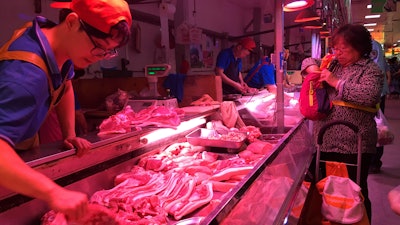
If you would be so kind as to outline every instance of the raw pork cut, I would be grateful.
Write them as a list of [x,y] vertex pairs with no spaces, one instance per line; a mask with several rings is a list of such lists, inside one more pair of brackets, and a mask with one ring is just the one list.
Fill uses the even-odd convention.
[[56,211],[50,211],[45,214],[42,218],[42,225],[66,225],[70,224],[79,225],[122,225],[116,218],[115,214],[103,206],[95,204],[88,204],[88,210],[85,216],[75,221],[67,221],[67,220],[64,214],[55,212]]

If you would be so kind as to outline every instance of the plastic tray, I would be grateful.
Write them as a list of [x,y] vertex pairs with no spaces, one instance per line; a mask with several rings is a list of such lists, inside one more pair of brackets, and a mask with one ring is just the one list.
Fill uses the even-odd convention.
[[214,130],[207,129],[203,128],[201,128],[194,131],[187,135],[186,136],[188,142],[193,145],[200,146],[216,147],[232,149],[239,149],[243,144],[247,138],[247,136],[244,132],[239,134],[244,136],[239,140],[241,141],[236,141],[222,140],[216,135],[216,131]]

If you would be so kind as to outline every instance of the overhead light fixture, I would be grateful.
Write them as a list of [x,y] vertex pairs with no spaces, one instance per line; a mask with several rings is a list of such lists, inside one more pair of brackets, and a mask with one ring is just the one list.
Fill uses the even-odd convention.
[[370,19],[379,18],[382,16],[380,14],[377,14],[373,15],[367,15],[366,14],[365,19]]
[[283,11],[288,12],[292,12],[302,10],[307,8],[313,5],[314,4],[314,0],[285,0],[284,2]]
[[64,8],[70,8],[70,4],[72,0],[54,0],[50,3],[50,7],[53,8],[61,9]]
[[324,27],[320,30],[319,34],[320,32],[320,35],[329,35],[330,33],[328,29],[327,30],[326,26],[322,26]]
[[313,20],[315,21],[309,21],[304,23],[303,26],[304,29],[319,29],[323,27],[323,24],[319,21]]
[[311,8],[307,8],[299,13],[296,17],[294,21],[295,22],[305,22],[309,21],[318,20],[320,19],[320,17],[315,11],[310,9]]
[[366,27],[371,26],[375,26],[378,24],[376,23],[368,23],[363,25]]
[[373,29],[366,29],[370,32],[373,32],[375,30]]
[[372,7],[372,4],[368,4],[367,7],[369,9],[373,8]]
[[330,34],[324,34],[320,35],[320,38],[322,39],[331,37]]

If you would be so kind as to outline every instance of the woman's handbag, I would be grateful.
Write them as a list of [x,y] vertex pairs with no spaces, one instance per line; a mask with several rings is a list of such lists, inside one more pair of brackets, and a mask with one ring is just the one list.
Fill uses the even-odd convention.
[[[325,82],[320,82],[320,73],[311,73],[306,75],[304,80],[300,91],[299,106],[300,111],[303,116],[308,119],[313,120],[319,120],[323,119],[328,116],[332,108],[332,102],[330,101]],[[334,59],[334,55],[328,54],[322,59],[322,63],[320,67],[321,70],[326,68],[330,71],[333,71],[338,64],[338,61]]]

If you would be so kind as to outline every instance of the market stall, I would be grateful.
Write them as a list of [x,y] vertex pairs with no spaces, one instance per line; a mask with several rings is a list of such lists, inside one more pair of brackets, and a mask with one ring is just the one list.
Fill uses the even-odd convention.
[[[261,123],[260,129],[263,133],[259,138],[274,144],[269,152],[257,160],[241,179],[233,187],[224,192],[214,190],[213,205],[206,214],[199,214],[206,206],[202,206],[198,209],[183,216],[174,217],[168,216],[168,224],[182,224],[185,219],[197,220],[197,224],[230,224],[232,220],[237,224],[248,224],[247,220],[241,222],[237,220],[242,213],[246,213],[247,208],[243,206],[250,200],[258,210],[252,221],[270,221],[276,224],[285,219],[295,220],[299,218],[301,208],[307,192],[303,184],[304,177],[311,160],[313,152],[307,121],[300,119],[294,124],[288,124],[283,133],[272,123]],[[133,130],[124,134],[100,136],[95,133],[91,133],[86,137],[93,143],[93,149],[87,154],[81,157],[77,157],[74,150],[62,151],[55,145],[40,146],[40,149],[20,154],[30,166],[43,173],[63,186],[84,192],[91,196],[101,190],[111,190],[115,185],[114,180],[116,176],[131,170],[136,165],[147,157],[162,153],[167,147],[177,143],[187,143],[189,135],[200,128],[204,129],[206,125],[220,109],[219,105],[180,108],[186,112],[178,128],[166,128],[144,127],[140,130]],[[49,209],[43,202],[25,197],[2,189],[0,193],[0,221],[4,224],[40,224],[40,219]],[[257,96],[245,96],[234,101],[240,111],[246,108],[244,104],[256,100],[265,99],[266,95],[261,93]],[[236,157],[241,149],[234,152],[228,152],[226,148],[207,148],[207,152],[217,153],[219,158],[227,158]],[[254,121],[260,122],[260,119],[249,111]],[[263,193],[264,198],[259,198],[259,193]]]

